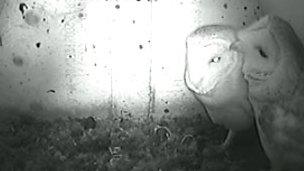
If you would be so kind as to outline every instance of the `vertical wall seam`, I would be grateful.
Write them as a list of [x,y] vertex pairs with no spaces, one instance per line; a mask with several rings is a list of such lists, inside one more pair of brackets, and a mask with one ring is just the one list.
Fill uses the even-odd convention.
[[153,30],[152,26],[153,22],[153,4],[152,6],[153,0],[151,0],[150,3],[150,19],[151,23],[150,38],[150,48],[149,63],[149,91],[148,95],[149,97],[148,108],[148,112],[147,117],[150,118],[152,113],[155,113],[155,88],[153,84],[153,59],[152,46],[153,40],[152,42]]
[[111,117],[114,117],[115,115],[115,106],[114,97],[113,82],[113,62],[111,57],[110,68],[110,113]]

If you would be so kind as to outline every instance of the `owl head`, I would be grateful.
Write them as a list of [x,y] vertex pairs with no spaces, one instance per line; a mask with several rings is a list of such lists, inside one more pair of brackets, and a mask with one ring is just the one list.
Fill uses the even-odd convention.
[[213,94],[215,90],[219,85],[226,77],[229,73],[233,72],[236,66],[241,64],[241,59],[238,53],[230,49],[232,42],[236,41],[236,35],[235,31],[231,28],[227,26],[211,25],[213,26],[205,26],[200,28],[196,30],[187,38],[186,45],[187,51],[186,56],[186,60],[185,81],[188,88],[196,94],[208,96]]
[[242,69],[245,78],[248,82],[249,86],[250,95],[261,100],[275,100],[279,98],[286,97],[293,94],[296,88],[300,75],[303,70],[304,62],[304,47],[289,23],[278,17],[274,16],[265,16],[260,20],[247,28],[238,32],[238,40],[236,47],[245,54],[243,69]]
[[197,99],[205,105],[213,122],[223,125],[231,129],[238,130],[248,128],[252,123],[252,116],[250,106],[248,103],[247,86],[241,71],[243,63],[243,54],[232,47],[233,43],[237,41],[236,30],[228,26],[215,25],[211,25],[201,27],[200,27],[187,37],[186,46],[186,55],[185,80],[186,86],[193,92]]

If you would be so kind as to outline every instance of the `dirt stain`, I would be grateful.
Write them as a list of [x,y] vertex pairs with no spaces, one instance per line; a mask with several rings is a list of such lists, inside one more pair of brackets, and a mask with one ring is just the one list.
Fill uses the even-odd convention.
[[228,4],[226,3],[222,6],[226,9],[228,9]]
[[23,57],[17,56],[13,54],[13,62],[15,66],[22,67],[24,63],[23,59],[21,58]]
[[31,26],[36,26],[40,23],[41,19],[40,16],[33,11],[31,11],[33,10],[29,11],[24,15],[24,19],[27,24]]

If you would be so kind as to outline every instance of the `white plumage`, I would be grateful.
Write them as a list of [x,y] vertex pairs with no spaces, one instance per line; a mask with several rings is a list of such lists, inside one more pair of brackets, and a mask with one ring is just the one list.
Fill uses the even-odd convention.
[[258,129],[262,145],[271,162],[273,170],[285,170],[296,171],[304,170],[304,79],[303,75],[304,59],[304,50],[303,45],[290,25],[285,21],[278,17],[272,16],[266,16],[246,29],[238,33],[239,42],[237,43],[239,50],[243,52],[245,56],[245,61],[243,67],[243,71],[245,78],[248,82],[250,100],[254,109],[256,122]]
[[194,94],[197,99],[204,104],[210,117],[214,123],[222,125],[231,130],[226,142],[222,145],[229,145],[231,136],[234,133],[231,131],[238,131],[245,130],[253,126],[253,113],[248,98],[247,85],[241,71],[243,63],[242,54],[234,50],[231,46],[237,39],[235,30],[227,26],[212,25],[214,26],[206,26],[199,28],[190,35],[187,39],[187,52],[186,57],[185,80],[186,85]]

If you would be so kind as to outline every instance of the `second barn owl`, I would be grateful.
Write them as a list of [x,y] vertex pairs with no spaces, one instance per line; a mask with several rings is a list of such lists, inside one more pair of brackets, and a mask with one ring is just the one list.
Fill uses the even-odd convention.
[[238,35],[239,40],[237,44],[238,49],[243,52],[246,57],[242,70],[249,87],[249,97],[254,109],[255,117],[261,142],[265,152],[270,160],[273,170],[288,170],[297,171],[304,170],[304,79],[303,75],[304,61],[304,49],[303,45],[297,36],[291,25],[279,17],[273,16],[266,16],[259,21],[253,24],[246,29],[239,32]]

